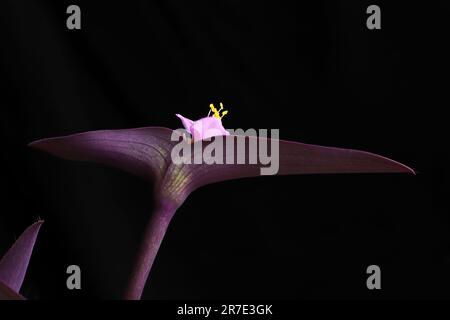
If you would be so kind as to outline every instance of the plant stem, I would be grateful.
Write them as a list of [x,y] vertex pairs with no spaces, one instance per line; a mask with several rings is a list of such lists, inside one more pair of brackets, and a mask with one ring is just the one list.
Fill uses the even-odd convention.
[[141,297],[152,266],[156,256],[169,224],[177,208],[171,204],[162,202],[157,204],[153,213],[146,227],[142,241],[131,276],[125,295],[125,300],[139,300]]

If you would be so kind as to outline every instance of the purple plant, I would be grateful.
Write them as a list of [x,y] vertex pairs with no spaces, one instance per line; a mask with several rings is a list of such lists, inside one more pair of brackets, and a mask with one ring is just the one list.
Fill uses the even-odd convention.
[[23,300],[24,298],[19,292],[23,283],[33,249],[37,236],[43,221],[38,221],[26,229],[13,245],[0,260],[0,300]]
[[[224,164],[194,164],[175,164],[171,158],[172,148],[180,142],[171,140],[173,130],[161,127],[145,127],[133,129],[92,131],[61,137],[38,140],[29,145],[62,158],[81,161],[90,161],[112,166],[154,181],[153,195],[155,202],[155,209],[149,220],[125,296],[126,299],[140,299],[148,276],[162,240],[173,215],[191,193],[199,187],[221,181],[249,177],[260,176],[261,164]],[[347,173],[379,173],[383,172],[414,173],[414,171],[403,164],[375,154],[362,151],[304,144],[296,142],[279,140],[279,175]],[[193,121],[178,115],[186,129],[193,136],[192,140],[184,140],[184,143],[192,145],[194,151],[197,144],[202,144],[198,150],[204,150],[210,143],[201,139],[222,135],[226,142],[234,144],[239,136],[231,135],[222,127],[221,118],[226,112],[220,116],[218,111],[212,107],[213,116]],[[248,159],[252,150],[238,151]],[[246,141],[262,138],[248,136]],[[191,157],[195,158],[195,150]],[[272,139],[266,139],[270,143]]]

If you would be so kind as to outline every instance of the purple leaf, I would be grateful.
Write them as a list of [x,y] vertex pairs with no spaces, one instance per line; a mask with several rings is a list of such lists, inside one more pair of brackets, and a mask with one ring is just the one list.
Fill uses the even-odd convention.
[[[325,174],[378,173],[415,173],[412,169],[400,163],[382,156],[363,151],[306,144],[292,141],[279,140],[279,170],[277,175]],[[185,177],[192,177],[184,188],[190,193],[197,188],[202,186],[221,181],[236,179],[246,177],[260,176],[261,165],[257,164],[253,165],[249,164],[242,165],[236,164],[225,164],[226,151],[224,146],[224,164],[212,164],[208,165],[204,164],[197,165],[193,164],[186,165],[180,171],[184,171]],[[261,139],[265,139],[251,136],[246,138],[246,144],[250,145],[252,140]],[[231,135],[222,139],[231,140],[235,143],[237,136]],[[244,158],[249,159],[249,150],[246,148]],[[237,151],[234,158],[236,158],[241,154]],[[269,146],[272,139],[267,139]]]
[[33,249],[38,233],[43,221],[38,221],[27,228],[2,258],[0,261],[0,282],[15,292],[19,292],[22,285]]
[[[145,178],[153,179],[157,184],[156,194],[174,203],[178,208],[192,191],[199,187],[216,182],[246,177],[260,176],[261,164],[188,164],[174,165],[171,160],[171,150],[178,141],[171,141],[172,129],[157,127],[146,127],[134,129],[94,131],[66,136],[35,141],[29,146],[46,151],[54,155],[71,160],[90,161],[110,165]],[[279,140],[279,168],[278,175],[343,173],[370,173],[387,172],[414,173],[413,170],[400,163],[378,155],[362,151],[312,145],[289,141]],[[237,136],[231,135],[222,138],[228,143],[232,139],[234,144]],[[246,160],[250,157],[248,147],[245,151]],[[256,137],[247,137],[247,142],[253,139],[264,139]],[[203,141],[203,150],[209,142]],[[269,146],[271,140],[267,139]],[[226,153],[224,148],[224,159]]]
[[[261,170],[264,166],[260,163],[251,164],[217,164],[181,164],[177,164],[172,161],[171,154],[175,145],[182,143],[193,149],[190,155],[191,161],[200,152],[204,151],[216,138],[225,139],[223,146],[223,163],[227,161],[226,144],[235,144],[242,136],[231,135],[214,137],[211,141],[198,140],[193,143],[183,140],[183,142],[171,141],[173,130],[159,127],[147,127],[134,129],[94,131],[55,138],[45,139],[33,142],[29,145],[66,159],[97,162],[115,167],[155,181],[154,195],[156,202],[156,209],[147,227],[126,295],[126,299],[139,299],[159,247],[172,216],[192,191],[202,186],[221,181],[261,175]],[[362,151],[310,145],[289,141],[267,139],[268,147],[275,141],[279,141],[279,168],[278,175],[346,173],[372,173],[385,172],[414,173],[413,170],[400,163],[378,155]],[[249,147],[242,150],[234,148],[236,154],[232,154],[234,161],[240,156],[250,159],[257,151]],[[251,136],[245,138],[248,146],[255,139],[265,139]],[[186,126],[190,125],[189,118],[182,123]],[[200,143],[202,148],[195,149]]]

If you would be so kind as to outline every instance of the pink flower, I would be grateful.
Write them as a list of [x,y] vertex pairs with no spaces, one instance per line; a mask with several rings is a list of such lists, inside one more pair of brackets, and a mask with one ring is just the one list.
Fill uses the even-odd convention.
[[[223,127],[222,123],[221,118],[229,112],[224,110],[220,116],[220,112],[223,108],[222,102],[220,104],[221,108],[218,110],[216,110],[213,104],[209,104],[211,109],[207,116],[196,121],[193,121],[178,114],[175,115],[180,118],[185,129],[191,134],[194,141],[206,139],[216,136],[230,135],[230,133]],[[209,115],[212,111],[214,114],[211,116]]]

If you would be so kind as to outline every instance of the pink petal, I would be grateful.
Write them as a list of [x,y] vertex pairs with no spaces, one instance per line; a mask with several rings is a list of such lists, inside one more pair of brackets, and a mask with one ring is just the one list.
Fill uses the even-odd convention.
[[194,122],[195,121],[189,120],[191,119],[186,118],[179,114],[176,114],[177,117],[180,118],[185,129],[190,133],[191,133],[191,127]]
[[195,141],[206,139],[216,136],[229,135],[228,131],[225,130],[222,124],[221,119],[214,117],[205,117],[193,123],[190,130],[194,140]]

